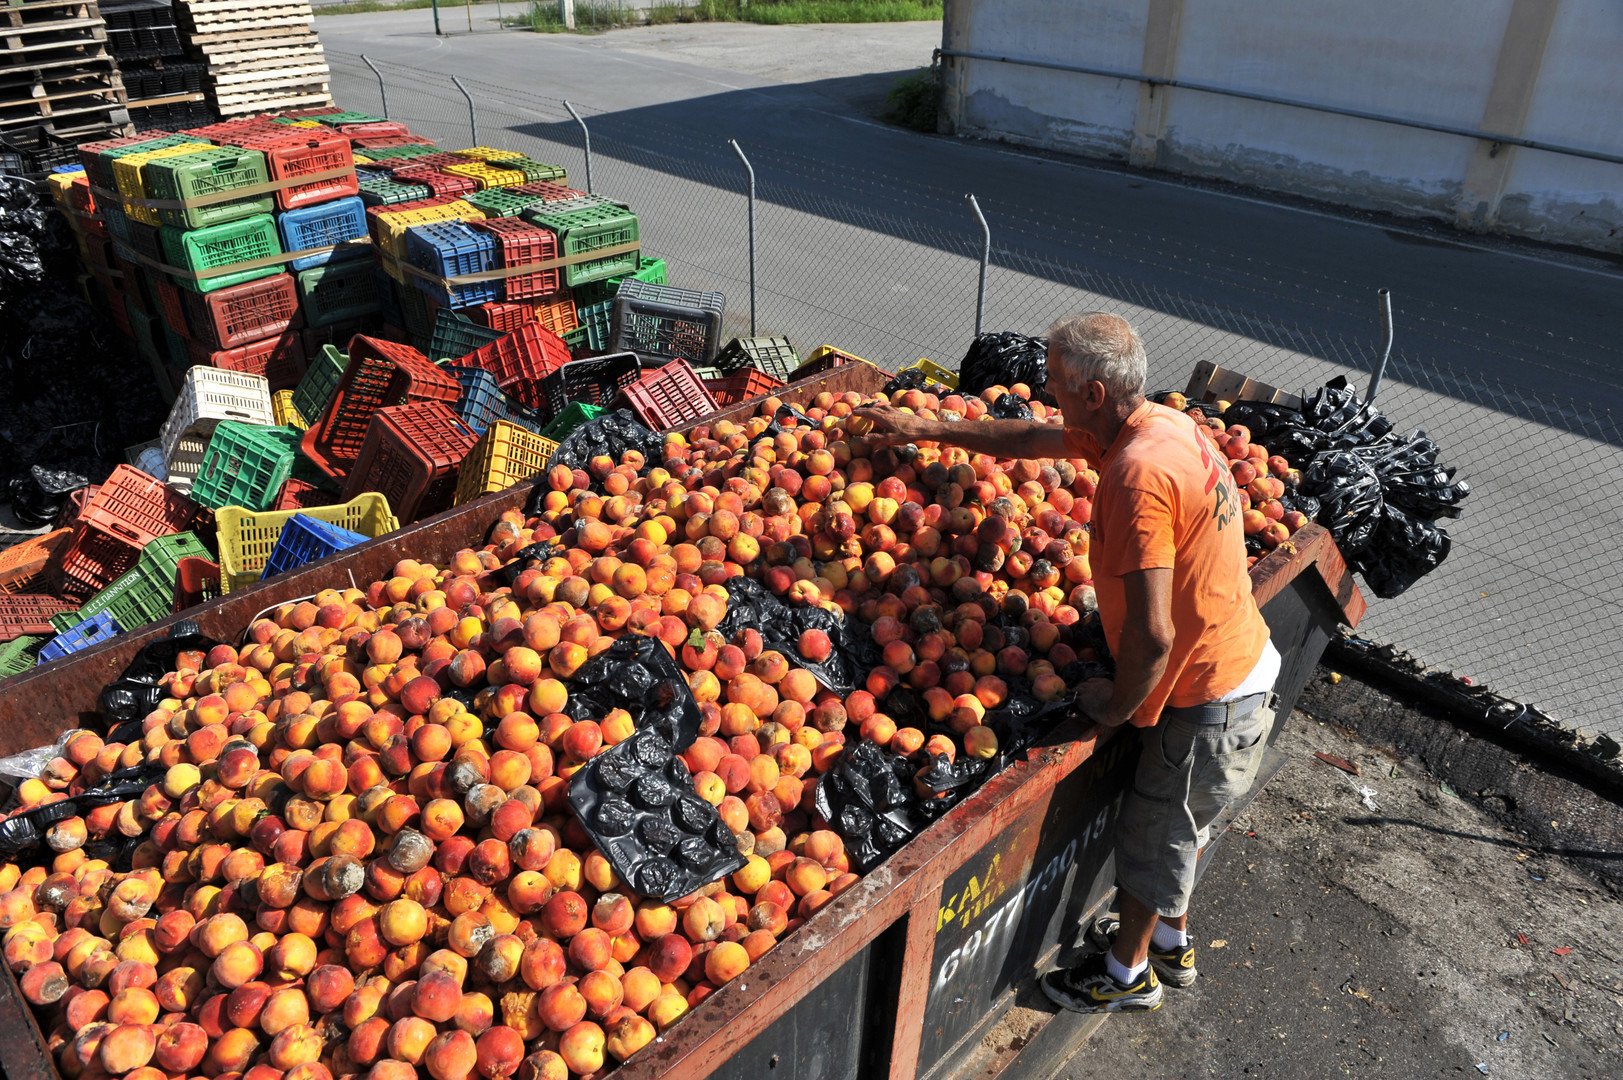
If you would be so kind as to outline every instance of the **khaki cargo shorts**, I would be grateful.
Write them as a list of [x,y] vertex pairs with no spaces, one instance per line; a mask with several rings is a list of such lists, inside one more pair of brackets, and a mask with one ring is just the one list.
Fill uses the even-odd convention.
[[1255,780],[1274,720],[1277,698],[1271,692],[1237,702],[1232,710],[1218,704],[1164,711],[1158,725],[1140,730],[1141,752],[1132,791],[1127,795],[1118,824],[1115,852],[1118,887],[1166,917],[1179,917],[1186,911],[1193,886],[1199,852],[1209,841],[1210,825],[1226,806],[1246,794]]

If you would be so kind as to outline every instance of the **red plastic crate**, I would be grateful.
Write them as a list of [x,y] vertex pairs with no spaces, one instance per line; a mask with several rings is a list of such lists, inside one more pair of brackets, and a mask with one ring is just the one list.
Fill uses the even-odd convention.
[[218,564],[198,556],[187,556],[178,560],[176,574],[175,593],[172,611],[178,613],[206,602],[221,595],[221,572]]
[[726,407],[767,394],[785,385],[783,381],[758,370],[751,368],[736,374],[716,379],[704,380],[704,385],[711,393],[719,407]]
[[636,414],[655,432],[662,432],[688,423],[718,409],[717,402],[691,366],[684,360],[674,360],[645,374],[641,380],[626,387],[622,391]]
[[[397,182],[420,184],[428,187],[435,197],[444,198],[453,198],[479,190],[478,184],[472,178],[446,173],[435,167],[427,167],[422,169],[397,171],[392,175]],[[401,209],[398,204],[392,209]]]
[[337,130],[352,139],[371,138],[399,138],[411,136],[409,128],[397,122],[386,120],[337,125]]
[[361,149],[402,147],[407,146],[430,146],[434,145],[431,141],[424,137],[408,133],[403,135],[390,135],[384,136],[366,135],[352,136],[352,144]]
[[290,477],[284,484],[272,509],[277,510],[293,510],[334,504],[339,501],[337,497],[306,481]]
[[78,518],[73,539],[61,557],[65,593],[83,598],[107,585],[134,565],[142,548],[153,539],[197,528],[211,519],[208,511],[183,494],[130,465],[119,465],[86,503]]
[[185,292],[187,320],[195,340],[216,349],[228,349],[274,337],[302,325],[298,294],[293,276],[287,272],[206,293]]
[[76,524],[85,507],[100,489],[100,485],[92,485],[71,491],[59,512],[54,525],[59,528],[72,526]]
[[435,400],[383,408],[373,416],[361,451],[350,474],[343,497],[347,501],[364,492],[375,491],[383,494],[403,524],[451,507],[461,464],[478,441],[449,405]]
[[526,406],[532,408],[544,408],[545,397],[540,385],[542,378],[571,360],[569,348],[559,336],[535,323],[531,323],[475,351],[460,361],[464,365],[481,367],[495,375],[500,389]]
[[[164,275],[154,273],[148,279],[158,303],[161,314],[171,330],[183,337],[192,338],[192,333],[182,290],[175,285],[171,279]],[[200,296],[205,294],[192,294],[185,290],[187,295]]]
[[58,597],[42,594],[0,594],[0,642],[10,641],[23,635],[56,634],[50,622],[50,617],[73,609],[75,605]]
[[[517,218],[488,218],[470,223],[470,227],[493,235],[499,246],[497,266],[504,268],[521,266],[556,258],[558,253],[558,236],[553,232]],[[537,298],[558,292],[560,269],[555,268],[504,279],[501,283],[503,299],[509,301]]]
[[281,134],[272,135],[252,132],[229,140],[231,145],[264,152],[270,177],[278,181],[321,173],[336,169],[348,169],[347,175],[283,189],[274,193],[277,209],[288,210],[358,194],[359,190],[350,141],[343,134],[303,129],[290,130],[284,127]]
[[463,311],[476,323],[504,333],[510,333],[528,324],[538,322],[536,305],[525,303],[489,302]]
[[453,406],[460,396],[460,385],[456,378],[428,360],[422,353],[410,346],[360,335],[351,340],[349,348],[350,361],[326,412],[320,418],[313,418],[301,441],[301,449],[316,467],[334,480],[345,480],[361,451],[373,416],[382,408],[414,402],[441,401]]
[[192,343],[191,354],[193,362],[225,370],[239,371],[266,377],[271,392],[295,387],[307,368],[306,353],[301,335],[297,331],[289,330],[278,335],[229,349],[213,351],[197,342]]

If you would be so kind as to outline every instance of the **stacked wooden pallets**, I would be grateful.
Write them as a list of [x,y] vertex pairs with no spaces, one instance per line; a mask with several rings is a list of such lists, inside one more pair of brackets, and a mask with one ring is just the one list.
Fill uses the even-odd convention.
[[66,148],[70,157],[74,143],[130,131],[125,91],[115,62],[108,51],[105,24],[94,0],[0,0],[0,140],[35,157],[36,164],[48,165],[54,148]]
[[210,102],[222,117],[331,104],[328,66],[313,24],[311,5],[303,0],[177,0],[182,32],[208,65],[207,84]]

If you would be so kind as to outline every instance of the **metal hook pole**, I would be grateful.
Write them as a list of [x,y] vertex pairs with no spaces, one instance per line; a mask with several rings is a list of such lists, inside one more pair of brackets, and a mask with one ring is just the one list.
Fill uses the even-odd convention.
[[472,96],[456,76],[451,76],[451,80],[467,101],[469,112],[470,128],[472,143],[476,146],[480,145],[480,139],[478,133],[476,106]]
[[1382,336],[1381,354],[1371,379],[1365,401],[1373,402],[1381,386],[1391,353],[1394,333],[1390,291],[1383,287],[1377,293]]
[[982,332],[989,261],[991,245],[991,235],[988,222],[978,203],[975,195],[971,193],[965,196],[981,227],[983,236],[983,245],[980,263],[976,306],[975,333],[978,337]]
[[583,135],[586,176],[586,189],[588,194],[593,194],[592,155],[590,132],[587,124],[570,102],[566,99],[563,103],[570,114],[581,128]]
[[362,53],[361,58],[378,79],[380,94],[382,114],[387,120],[389,113],[386,88],[383,75],[380,70],[368,56]]
[[729,143],[746,169],[748,177],[748,235],[749,257],[750,309],[750,331],[753,338],[757,331],[757,275],[756,242],[756,177],[752,166],[736,140],[729,140]]

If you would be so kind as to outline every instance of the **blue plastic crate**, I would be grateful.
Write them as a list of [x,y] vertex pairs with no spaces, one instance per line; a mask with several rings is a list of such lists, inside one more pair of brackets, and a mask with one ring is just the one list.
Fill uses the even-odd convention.
[[444,370],[455,375],[461,387],[461,395],[454,410],[475,435],[482,435],[489,426],[496,421],[508,419],[508,401],[500,390],[493,374],[482,368],[448,364]]
[[[364,239],[368,234],[365,205],[360,198],[353,196],[286,211],[278,215],[278,226],[285,250],[290,252],[338,244],[351,240]],[[334,258],[334,252],[294,259],[290,265],[294,272],[326,264]],[[367,254],[366,249],[355,249],[339,257],[344,258]]]
[[[407,232],[407,262],[439,278],[488,271],[496,269],[497,245],[495,237],[458,221],[446,221],[416,226]],[[500,282],[496,280],[450,287],[413,275],[412,280],[416,287],[448,307],[462,308],[497,300],[500,294]]]
[[119,635],[123,631],[109,612],[102,612],[74,626],[53,638],[40,649],[38,660],[42,663],[53,661],[99,644]]
[[287,520],[265,565],[262,575],[262,581],[368,541],[371,537],[298,513]]

